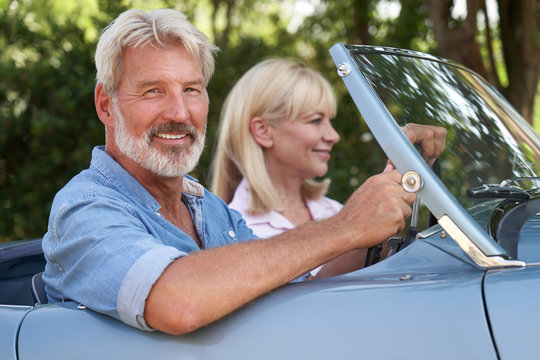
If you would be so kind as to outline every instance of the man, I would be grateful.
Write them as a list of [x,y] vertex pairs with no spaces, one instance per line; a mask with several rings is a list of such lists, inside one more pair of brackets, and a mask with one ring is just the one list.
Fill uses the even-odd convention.
[[[401,188],[399,172],[390,169],[369,179],[353,195],[341,211],[331,219],[307,225],[267,240],[248,241],[255,237],[239,215],[186,174],[193,169],[203,149],[208,103],[206,87],[214,68],[213,54],[217,49],[177,11],[158,10],[147,13],[141,10],[130,10],[120,15],[103,33],[96,50],[97,84],[95,90],[96,111],[106,130],[106,146],[93,149],[91,166],[72,179],[55,197],[43,246],[47,262],[44,278],[50,302],[72,299],[98,311],[120,319],[131,326],[146,330],[155,329],[174,334],[184,334],[215,321],[261,295],[302,276],[322,264],[329,263],[321,273],[327,276],[354,269],[355,265],[340,261],[340,255],[354,249],[370,247],[381,242],[402,229],[411,211],[409,205],[416,197]],[[409,136],[420,141],[428,157],[437,157],[444,146],[444,134],[435,129],[413,126]]]

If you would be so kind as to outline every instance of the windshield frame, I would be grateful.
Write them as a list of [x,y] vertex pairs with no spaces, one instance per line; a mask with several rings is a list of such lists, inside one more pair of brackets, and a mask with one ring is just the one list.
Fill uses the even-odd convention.
[[[479,267],[491,267],[524,266],[523,262],[505,260],[509,257],[504,249],[491,238],[477,223],[449,191],[422,158],[407,138],[389,111],[358,67],[344,43],[338,43],[329,50],[338,70],[338,74],[342,79],[362,116],[383,150],[401,174],[413,171],[419,175],[423,185],[416,193],[437,219],[441,226],[471,258]],[[366,52],[410,56],[412,52],[390,49],[382,47],[360,46],[355,46],[355,51],[366,48]],[[425,54],[424,59],[445,62],[446,60]],[[414,53],[414,56],[419,57],[424,54]]]

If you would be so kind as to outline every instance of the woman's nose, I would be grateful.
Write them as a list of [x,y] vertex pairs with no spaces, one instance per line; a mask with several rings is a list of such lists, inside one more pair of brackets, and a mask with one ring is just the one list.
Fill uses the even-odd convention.
[[328,122],[328,125],[325,131],[323,138],[324,141],[334,144],[340,141],[340,137],[339,135],[330,122]]

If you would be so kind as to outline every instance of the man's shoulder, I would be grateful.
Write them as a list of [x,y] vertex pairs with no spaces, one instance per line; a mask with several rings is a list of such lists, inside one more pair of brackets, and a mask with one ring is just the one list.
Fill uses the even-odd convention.
[[51,212],[55,212],[62,207],[69,206],[86,201],[100,197],[114,199],[119,197],[119,190],[104,185],[104,182],[100,179],[88,169],[86,169],[76,175],[62,188],[57,192],[54,198]]

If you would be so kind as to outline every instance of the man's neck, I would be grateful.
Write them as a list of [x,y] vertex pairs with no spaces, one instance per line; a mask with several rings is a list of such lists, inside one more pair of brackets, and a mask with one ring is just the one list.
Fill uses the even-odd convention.
[[161,206],[167,212],[173,214],[178,212],[178,209],[181,205],[181,195],[183,188],[184,176],[170,177],[165,177],[157,175],[151,171],[141,166],[136,162],[119,151],[117,148],[106,146],[106,153],[109,155],[144,186],[147,190]]

